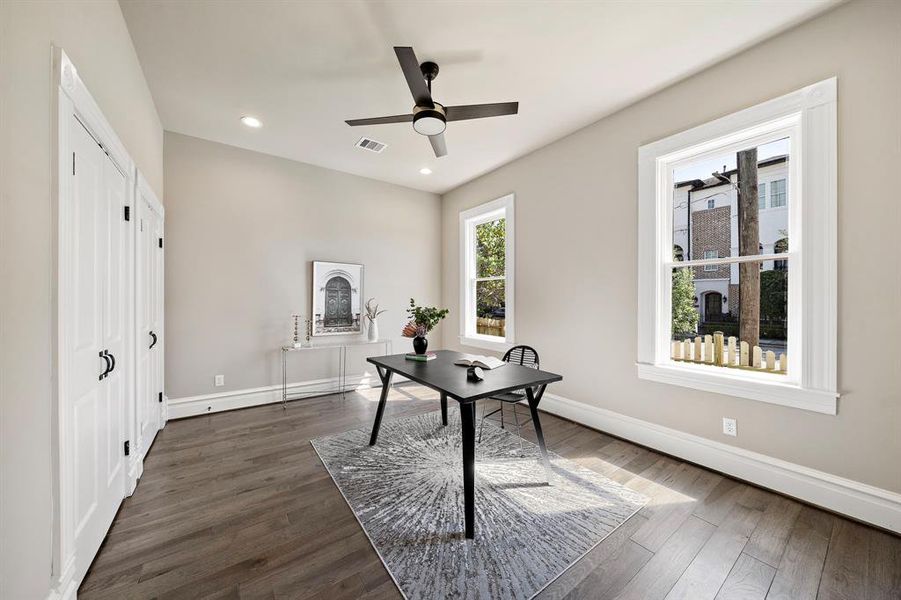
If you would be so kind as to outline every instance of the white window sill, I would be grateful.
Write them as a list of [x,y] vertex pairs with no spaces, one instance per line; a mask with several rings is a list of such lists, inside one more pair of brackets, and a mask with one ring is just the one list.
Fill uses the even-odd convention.
[[459,341],[461,345],[475,347],[482,349],[490,350],[498,352],[505,352],[514,346],[514,344],[497,337],[476,335],[470,336],[460,336]]
[[830,391],[805,389],[795,384],[769,380],[776,375],[750,373],[746,375],[738,376],[734,373],[721,373],[717,367],[697,365],[653,364],[637,363],[638,378],[647,380],[739,397],[831,415],[837,414],[837,404],[838,394]]

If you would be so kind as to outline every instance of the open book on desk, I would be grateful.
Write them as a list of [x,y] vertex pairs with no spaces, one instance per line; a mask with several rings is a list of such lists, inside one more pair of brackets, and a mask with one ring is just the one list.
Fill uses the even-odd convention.
[[494,357],[475,355],[466,355],[462,358],[456,360],[454,364],[456,365],[468,367],[473,366],[488,370],[504,366],[506,363]]

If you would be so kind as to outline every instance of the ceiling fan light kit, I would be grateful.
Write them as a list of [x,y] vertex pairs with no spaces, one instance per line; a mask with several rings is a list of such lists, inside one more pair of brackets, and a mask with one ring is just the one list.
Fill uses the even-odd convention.
[[436,103],[434,108],[428,108],[414,107],[413,127],[416,132],[426,136],[438,135],[443,133],[446,128],[446,117],[442,106]]
[[446,107],[434,101],[431,95],[431,83],[438,76],[439,68],[435,62],[427,61],[420,65],[411,47],[395,47],[394,49],[415,103],[412,114],[373,118],[346,120],[349,126],[360,126],[395,123],[412,122],[414,131],[428,137],[436,157],[441,157],[447,154],[446,142],[443,135],[448,121],[456,121],[518,114],[518,102],[455,106]]

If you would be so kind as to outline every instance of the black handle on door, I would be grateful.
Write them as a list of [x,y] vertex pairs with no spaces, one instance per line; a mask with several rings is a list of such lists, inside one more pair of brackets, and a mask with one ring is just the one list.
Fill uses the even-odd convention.
[[149,349],[152,349],[156,344],[158,340],[157,335],[152,331],[150,331],[149,334],[153,339],[152,343],[150,344]]
[[107,354],[108,350],[103,350],[99,352],[99,357],[103,359],[106,363],[106,367],[104,371],[100,374],[99,379],[101,381],[108,375],[111,370],[112,366],[112,361],[111,363],[110,358]]
[[109,373],[112,373],[116,366],[116,362],[114,354],[108,353],[108,356],[111,360],[112,367],[109,369]]

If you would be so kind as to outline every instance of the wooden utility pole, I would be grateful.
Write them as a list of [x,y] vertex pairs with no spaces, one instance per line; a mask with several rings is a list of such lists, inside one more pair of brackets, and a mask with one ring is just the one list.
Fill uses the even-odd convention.
[[[738,202],[738,222],[739,256],[759,255],[758,165],[757,148],[737,152]],[[759,345],[760,299],[760,266],[757,262],[739,263],[739,339],[753,347]]]

